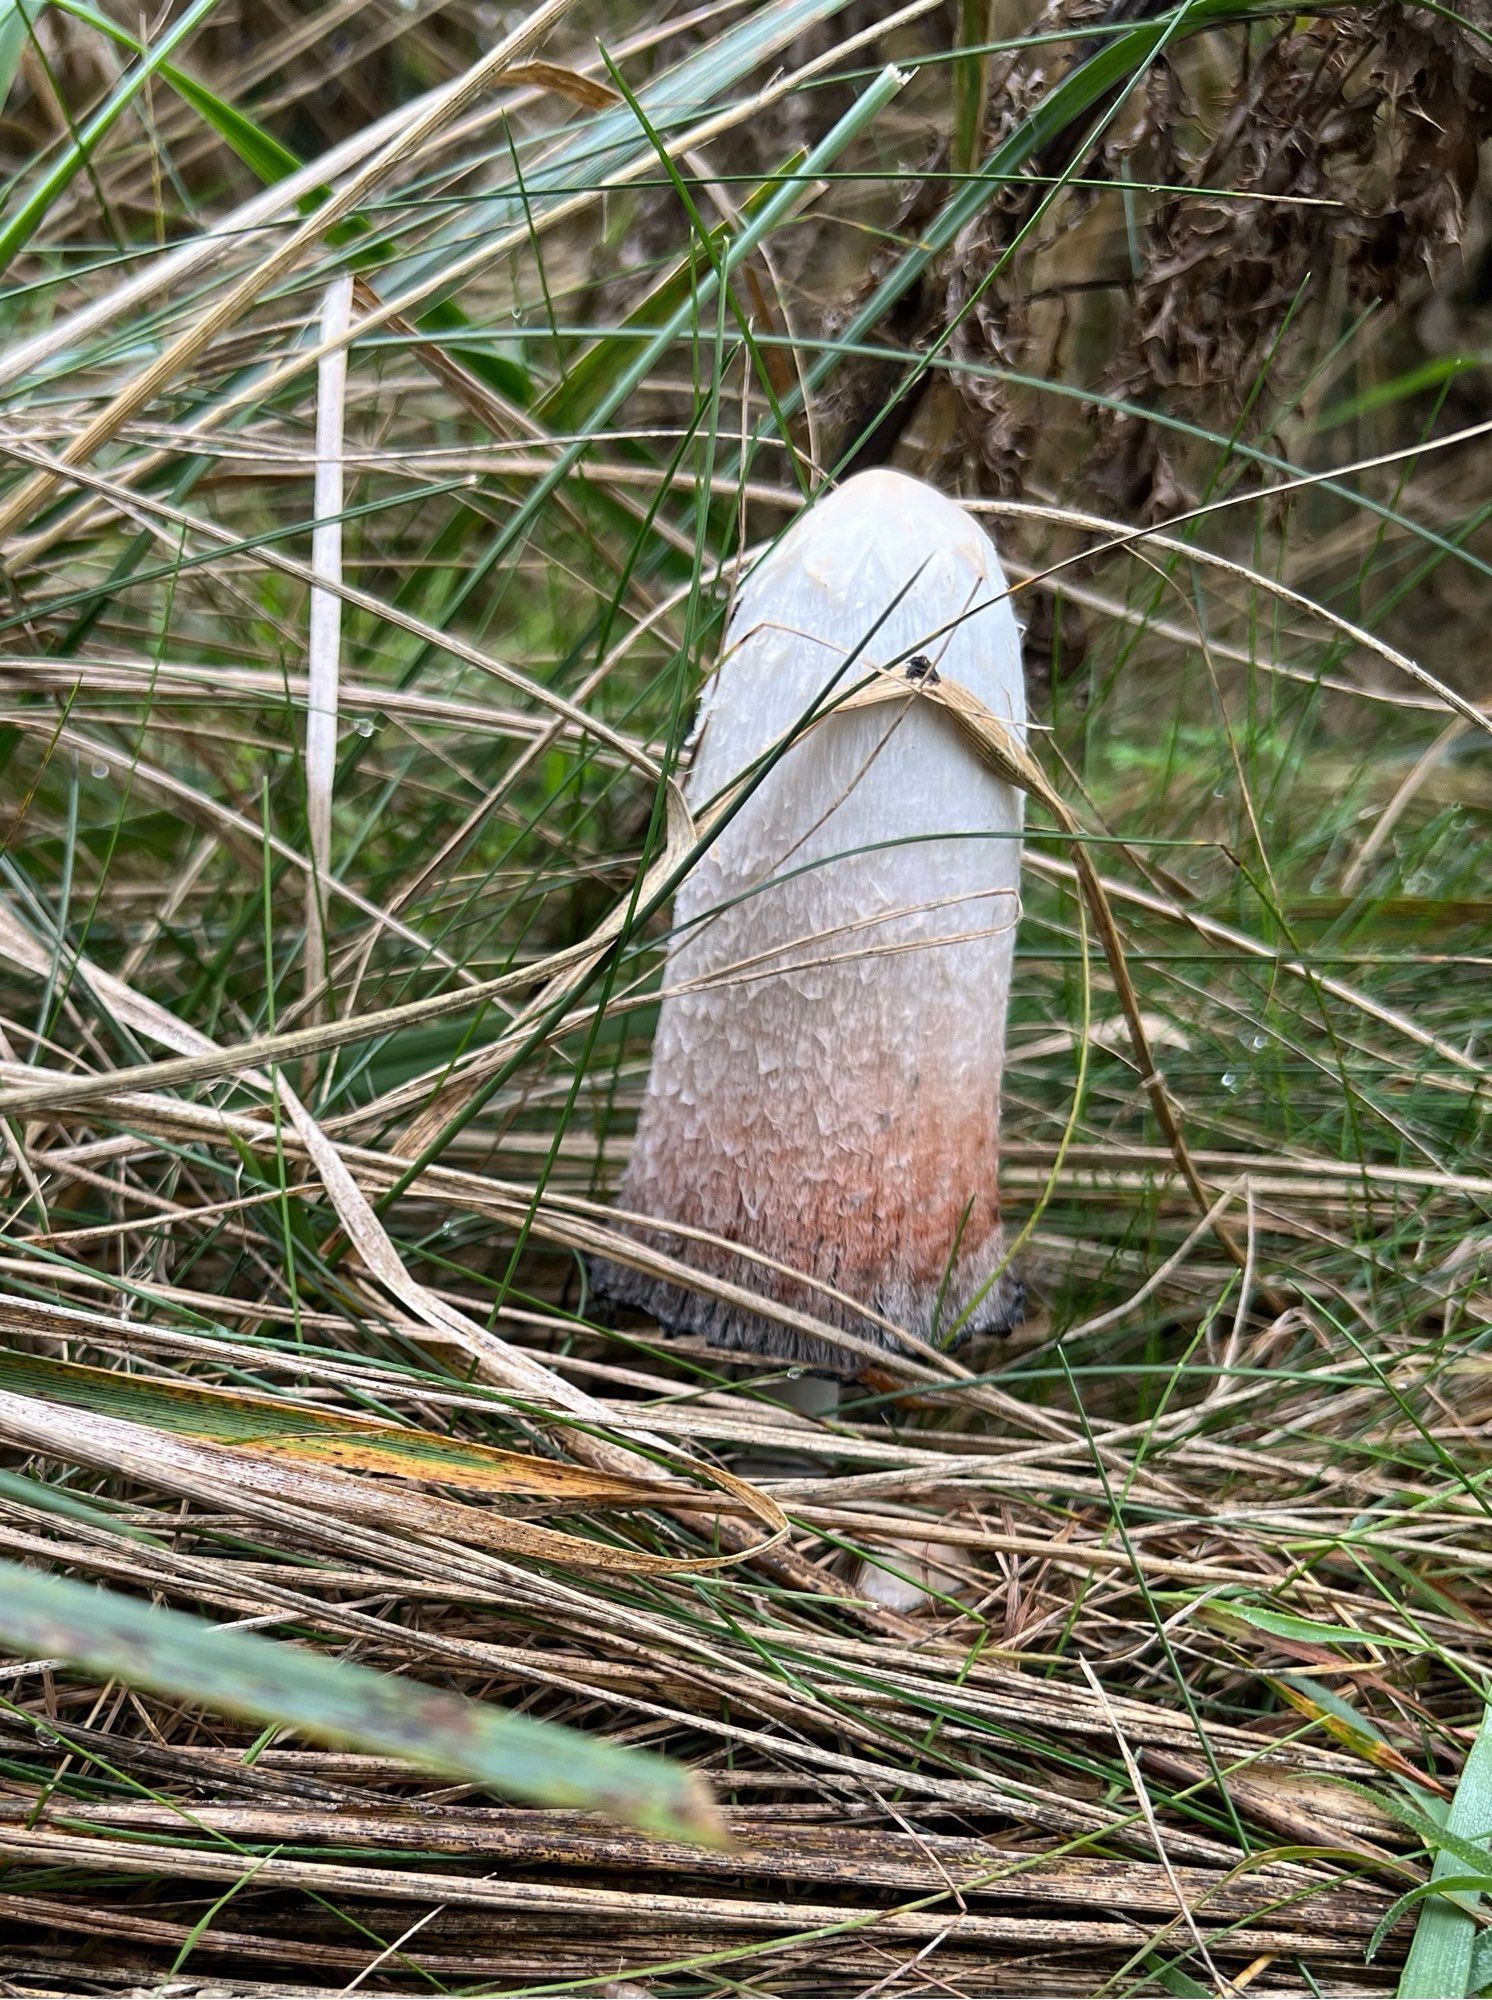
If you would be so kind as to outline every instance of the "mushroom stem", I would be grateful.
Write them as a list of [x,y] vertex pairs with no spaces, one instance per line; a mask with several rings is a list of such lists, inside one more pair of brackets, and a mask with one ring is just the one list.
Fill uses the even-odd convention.
[[[752,1483],[813,1477],[824,1470],[825,1458],[812,1449],[790,1444],[765,1443],[749,1446],[731,1461],[733,1472]],[[820,1373],[802,1372],[786,1377],[764,1392],[764,1402],[813,1421],[832,1419],[837,1413],[841,1391],[840,1380]]]
[[[1022,795],[978,764],[938,705],[917,700],[824,715],[875,668],[960,681],[1023,742],[1025,718],[1018,631],[993,543],[956,503],[904,475],[876,470],[853,479],[804,514],[748,577],[730,619],[722,662],[701,706],[687,796],[699,811],[750,775],[742,799],[679,890],[652,1067],[621,1203],[659,1223],[645,1237],[701,1274],[699,1291],[602,1263],[594,1273],[601,1294],[724,1347],[769,1353],[831,1373],[855,1373],[855,1357],[773,1320],[775,1303],[894,1351],[897,1329],[948,1346],[971,1333],[1004,1330],[1019,1317],[1021,1290],[1005,1269],[996,1180],[1001,1074],[1018,899]],[[755,1291],[759,1313],[710,1295],[711,1277]],[[739,1255],[737,1246],[774,1260],[780,1271]],[[670,1234],[671,1222],[718,1240]]]

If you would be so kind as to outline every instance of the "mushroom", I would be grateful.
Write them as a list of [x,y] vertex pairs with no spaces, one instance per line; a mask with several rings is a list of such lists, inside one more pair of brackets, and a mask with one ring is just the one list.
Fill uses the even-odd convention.
[[[865,1355],[787,1327],[769,1309],[782,1305],[892,1352],[900,1329],[937,1346],[1010,1327],[1020,1316],[1022,1289],[1006,1270],[996,1181],[1001,1079],[1019,885],[1022,797],[978,763],[946,715],[914,691],[937,678],[960,681],[1023,741],[1025,716],[1019,632],[993,543],[961,506],[902,473],[875,469],[855,477],[806,511],[751,571],[734,605],[721,664],[701,703],[686,794],[697,811],[747,779],[734,810],[679,888],[651,1069],[619,1206],[658,1225],[624,1224],[630,1234],[765,1301],[761,1312],[609,1262],[593,1270],[602,1299],[652,1314],[666,1328],[834,1376],[861,1373]],[[908,700],[831,712],[876,667],[906,679]]]

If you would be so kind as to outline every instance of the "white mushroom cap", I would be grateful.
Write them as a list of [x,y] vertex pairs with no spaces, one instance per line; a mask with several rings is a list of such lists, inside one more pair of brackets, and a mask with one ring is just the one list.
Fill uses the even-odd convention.
[[[1021,795],[989,775],[934,704],[914,701],[829,718],[791,743],[680,886],[649,1084],[620,1201],[626,1209],[711,1232],[815,1278],[924,1339],[1009,1325],[1020,1289],[1003,1274],[996,1178],[1000,1086],[1020,869]],[[1018,630],[992,541],[958,505],[916,479],[880,470],[859,475],[805,513],[750,573],[731,616],[721,666],[702,703],[687,794],[701,807],[800,728],[832,689],[846,693],[871,667],[925,658],[942,677],[958,680],[1023,737],[1025,716]],[[842,1370],[845,1356],[756,1315],[608,1263],[595,1271],[601,1293],[717,1342]],[[735,1255],[674,1236],[663,1226],[649,1240],[690,1264],[884,1345],[893,1343],[864,1315]]]

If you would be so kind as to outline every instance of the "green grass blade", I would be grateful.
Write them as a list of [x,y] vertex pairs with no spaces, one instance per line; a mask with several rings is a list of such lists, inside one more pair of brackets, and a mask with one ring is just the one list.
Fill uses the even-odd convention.
[[601,429],[688,332],[693,321],[715,297],[716,291],[803,202],[805,188],[865,130],[908,81],[907,75],[888,65],[857,98],[803,162],[802,168],[781,185],[732,239],[718,266],[702,272],[694,296],[663,322],[655,336],[621,369],[575,438],[557,456],[551,468],[534,482],[498,538],[497,551],[504,554],[518,542],[552,495],[587,454],[591,432]]
[[953,132],[952,163],[956,173],[971,173],[977,168],[987,105],[989,57],[988,47],[991,11],[989,0],[956,0],[956,45],[960,53],[953,67]]
[[[154,61],[160,77],[202,117],[266,185],[297,171],[302,164],[298,156],[257,123],[198,80],[158,54]],[[86,0],[54,0],[57,8],[143,58],[150,53],[144,43]],[[330,191],[322,188],[315,197],[307,197],[301,206],[308,209]]]
[[14,82],[27,36],[26,21],[16,0],[4,0],[4,4],[0,4],[0,105],[4,105]]
[[[154,65],[160,76],[266,187],[300,171],[304,163],[297,153],[194,76],[156,54]],[[449,337],[445,343],[471,370],[498,392],[526,404],[532,386],[526,371],[510,359],[481,347],[461,346]],[[355,214],[327,231],[329,245],[356,250],[349,260],[358,272],[374,271],[395,256],[395,246],[363,217]],[[57,0],[61,9],[142,57],[149,52],[137,38],[84,0]],[[415,318],[415,326],[436,339],[473,331],[469,317],[451,302],[440,302]],[[310,214],[331,195],[331,188],[323,185],[302,196],[296,205],[299,213]]]
[[8,1562],[0,1564],[0,1645],[21,1656],[62,1658],[85,1671],[224,1713],[301,1732],[315,1741],[403,1758],[440,1775],[541,1804],[597,1811],[657,1834],[716,1843],[720,1835],[709,1796],[698,1778],[661,1758],[606,1743],[559,1725],[511,1714],[451,1693],[249,1633],[221,1629],[199,1619]]
[[[1420,1916],[1397,1991],[1400,2000],[1460,2000],[1473,1991],[1473,1959],[1478,1927],[1475,1911],[1480,1896],[1454,1903],[1443,1893],[1428,1901]],[[1492,1829],[1492,1711],[1488,1710],[1468,1755],[1444,1824],[1447,1833],[1482,1850]],[[1438,1849],[1431,1876],[1432,1884],[1465,1877],[1465,1863],[1449,1848]]]
[[[535,415],[553,428],[576,425],[590,417],[608,389],[634,358],[639,339],[664,325],[686,323],[693,288],[699,281],[701,248],[707,265],[715,266],[732,247],[731,230],[724,223],[711,230],[704,245],[694,244],[608,333],[595,340],[567,367],[564,376],[535,404]],[[755,187],[738,206],[742,222],[753,223],[767,201],[801,174],[806,153],[799,148],[770,179]]]
[[0,270],[4,269],[35,232],[61,192],[83,168],[97,145],[120,119],[170,54],[188,38],[213,10],[217,0],[196,0],[140,63],[126,75],[73,142],[50,167],[0,230]]
[[[440,300],[453,290],[444,277],[458,253],[476,241],[495,238],[524,220],[525,198],[537,206],[569,192],[599,185],[651,148],[630,107],[623,103],[574,125],[554,153],[544,159],[542,177],[525,190],[511,184],[477,200],[457,220],[436,231],[408,262],[396,267],[396,287],[434,287],[426,296]],[[771,0],[652,80],[639,94],[643,108],[655,125],[672,131],[714,108],[756,68],[771,61],[800,36],[821,27],[843,11],[847,0]]]

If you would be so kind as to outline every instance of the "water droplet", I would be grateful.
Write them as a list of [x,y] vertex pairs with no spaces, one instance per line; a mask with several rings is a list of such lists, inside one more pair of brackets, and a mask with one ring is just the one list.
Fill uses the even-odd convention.
[[38,1724],[35,1730],[35,1735],[38,1742],[45,1746],[52,1747],[57,1747],[61,1745],[62,1739],[55,1731]]
[[1220,1080],[1223,1088],[1232,1093],[1237,1090],[1239,1082],[1237,1074],[1231,1071],[1223,1072]]
[[110,767],[108,763],[100,759],[94,759],[90,766],[91,775],[96,779],[107,779],[110,775]]
[[1263,1034],[1256,1033],[1250,1038],[1249,1045],[1254,1052],[1261,1052],[1268,1047],[1268,1037]]
[[353,726],[356,733],[363,738],[370,738],[374,733],[375,725],[371,717],[359,716],[354,722]]

